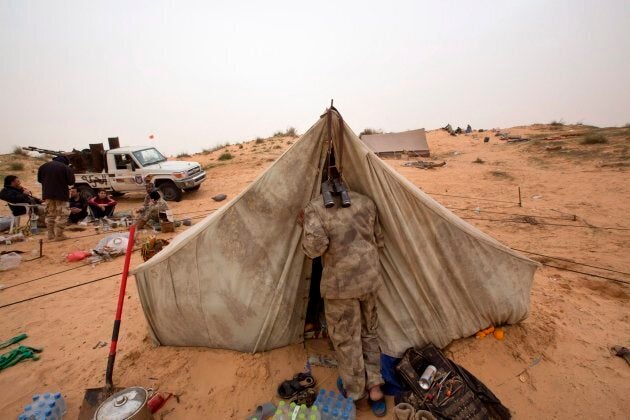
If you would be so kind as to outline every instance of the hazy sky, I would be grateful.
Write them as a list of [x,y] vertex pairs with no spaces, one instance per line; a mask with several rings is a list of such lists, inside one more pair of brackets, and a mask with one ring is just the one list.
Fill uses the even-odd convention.
[[221,143],[247,140],[295,125],[301,134],[315,122],[331,99],[356,133],[369,126],[394,131],[451,124],[484,128],[560,120],[606,126],[630,123],[630,4],[627,0],[611,1],[318,1],[314,2],[286,1],[50,1],[0,0],[0,153],[5,153],[17,144],[59,149],[82,148],[91,142],[106,141],[107,136],[119,136],[123,145],[155,144],[166,153],[193,152]]

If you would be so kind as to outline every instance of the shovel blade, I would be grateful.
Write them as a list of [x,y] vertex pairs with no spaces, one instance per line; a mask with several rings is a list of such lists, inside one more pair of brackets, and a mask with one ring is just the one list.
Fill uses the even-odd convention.
[[92,420],[99,406],[113,394],[124,389],[125,388],[114,388],[102,387],[100,388],[96,388],[86,389],[78,417],[79,420]]

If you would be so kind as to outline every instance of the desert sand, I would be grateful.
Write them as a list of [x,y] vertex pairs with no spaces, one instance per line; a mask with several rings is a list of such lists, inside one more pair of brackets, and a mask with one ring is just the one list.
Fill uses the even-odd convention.
[[[447,161],[445,166],[429,170],[401,166],[407,159],[390,159],[387,163],[452,211],[483,231],[539,262],[630,282],[630,223],[627,219],[630,212],[630,128],[598,130],[584,126],[534,125],[503,130],[513,134],[533,136],[530,142],[507,144],[489,131],[454,137],[439,129],[427,133],[433,161]],[[630,411],[630,368],[624,360],[611,354],[609,348],[616,344],[630,346],[630,285],[544,265],[535,275],[529,317],[518,324],[505,327],[505,340],[465,338],[455,341],[445,349],[446,354],[481,379],[519,419],[540,418],[627,418]],[[16,418],[33,393],[60,390],[69,404],[68,418],[76,418],[85,388],[102,386],[124,257],[92,267],[88,265],[62,274],[53,274],[85,263],[66,263],[67,252],[92,248],[103,235],[90,228],[82,232],[69,232],[70,240],[44,243],[44,256],[0,274],[0,341],[26,331],[30,337],[22,343],[44,349],[40,360],[24,362],[0,372],[0,418]],[[255,355],[203,348],[155,347],[150,341],[133,277],[129,278],[114,376],[116,386],[145,386],[178,394],[157,413],[156,418],[177,419],[242,419],[258,404],[277,400],[277,385],[305,367],[306,351],[303,343]],[[227,147],[189,157],[205,166],[209,177],[200,190],[171,205],[178,218],[191,217],[194,223],[238,194],[294,142],[294,138],[276,137]],[[29,157],[0,155],[0,169],[3,175],[14,172],[38,195],[41,190],[35,179],[36,168],[44,161]],[[338,373],[333,369],[314,366],[314,374],[321,386],[332,388]],[[34,258],[37,239],[11,245],[0,245],[0,250],[20,249],[25,259]],[[4,305],[109,275],[114,277],[10,306]],[[140,206],[142,194],[120,197],[118,210],[130,210]],[[604,134],[607,143],[582,144],[587,133]],[[617,271],[612,272],[553,259],[541,255],[564,258]],[[22,160],[24,171],[9,171],[9,163]],[[216,158],[227,149],[235,158],[225,162]],[[220,204],[210,199],[221,192],[229,198]],[[142,262],[138,251],[132,256],[132,267]],[[187,228],[159,236],[168,239]],[[369,413],[360,412],[358,418],[373,418]],[[561,146],[560,150],[547,150],[547,146]]]

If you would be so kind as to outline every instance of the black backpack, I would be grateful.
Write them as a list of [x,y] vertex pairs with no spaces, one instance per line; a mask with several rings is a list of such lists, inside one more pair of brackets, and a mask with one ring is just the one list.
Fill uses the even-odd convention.
[[[411,348],[406,351],[403,357],[396,367],[396,371],[408,389],[398,396],[396,403],[401,402],[409,403],[417,410],[428,410],[437,418],[450,419],[469,419],[473,420],[490,419],[506,420],[511,418],[510,412],[488,388],[472,374],[462,367],[444,356],[442,352],[431,344],[421,349]],[[420,378],[428,365],[436,367],[437,371],[431,386],[428,390],[422,389],[419,383]]]

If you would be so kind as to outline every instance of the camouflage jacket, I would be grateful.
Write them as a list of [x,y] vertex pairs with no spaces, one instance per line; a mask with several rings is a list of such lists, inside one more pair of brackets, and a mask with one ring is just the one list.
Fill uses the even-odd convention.
[[352,205],[347,208],[341,207],[340,197],[335,197],[335,207],[325,208],[321,196],[311,201],[304,210],[302,248],[306,255],[311,258],[322,256],[323,262],[323,271],[320,290],[322,297],[329,299],[345,299],[356,298],[375,291],[379,288],[382,282],[378,248],[383,246],[383,238],[374,202],[366,196],[350,191]]
[[158,199],[160,200],[154,201],[150,199],[147,205],[146,209],[147,213],[155,212],[160,213],[166,212],[169,208],[167,202],[162,198]]

